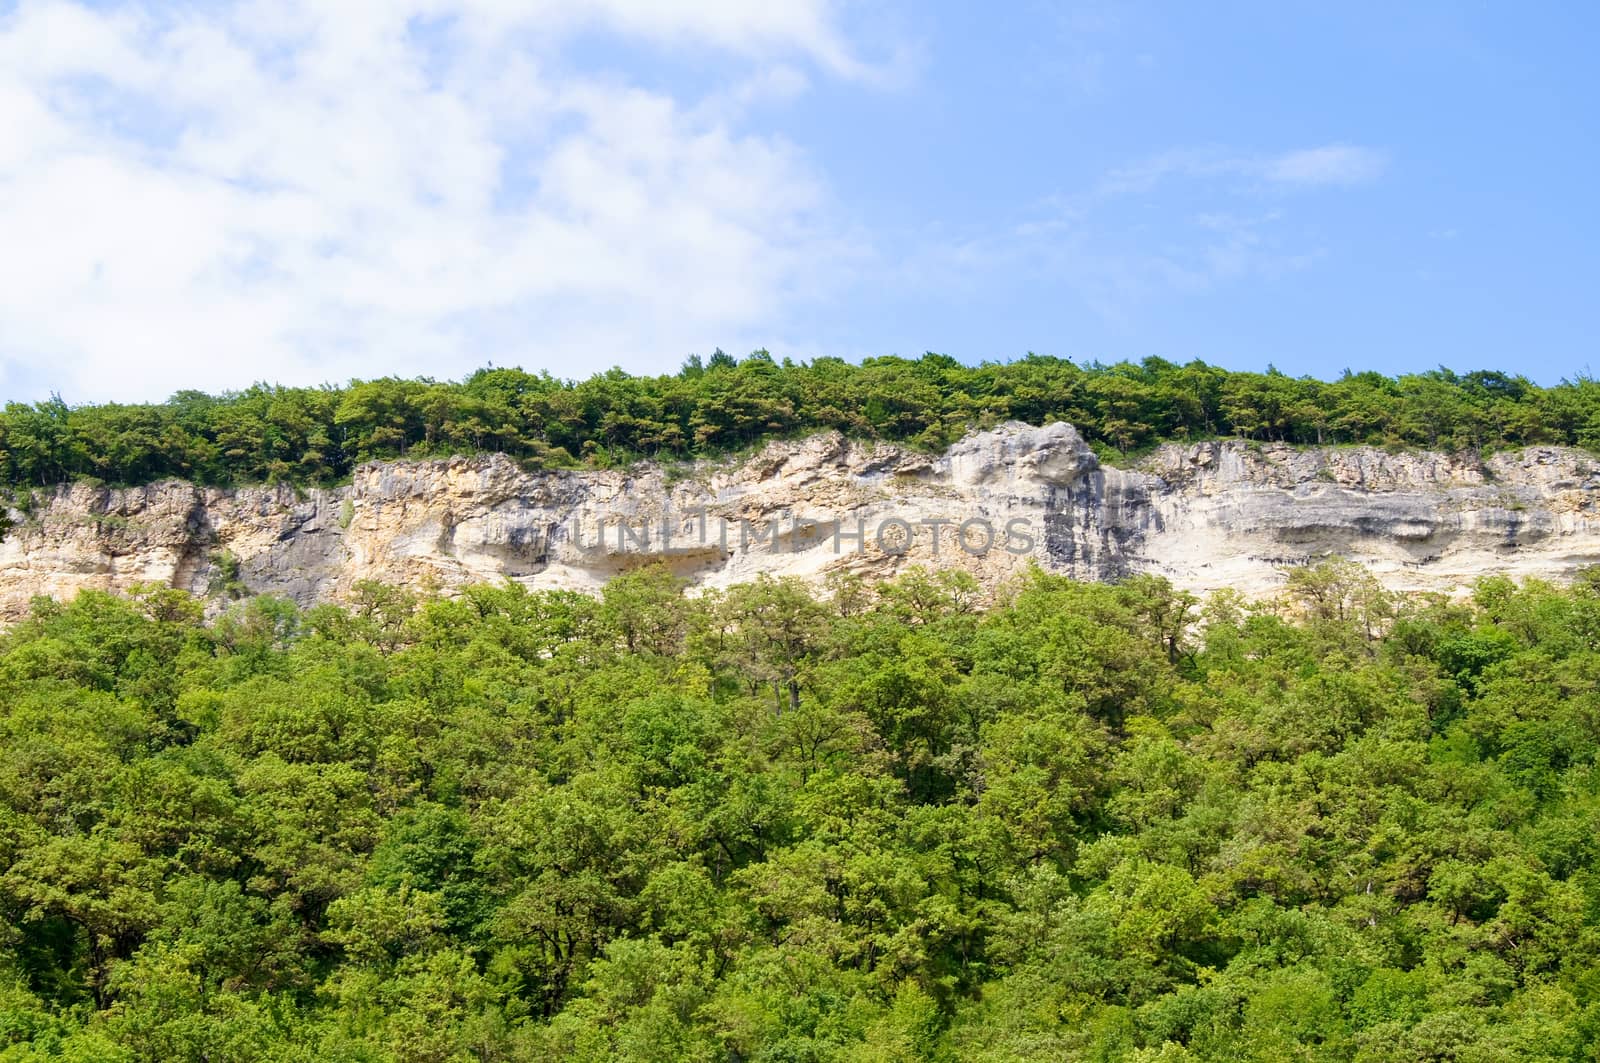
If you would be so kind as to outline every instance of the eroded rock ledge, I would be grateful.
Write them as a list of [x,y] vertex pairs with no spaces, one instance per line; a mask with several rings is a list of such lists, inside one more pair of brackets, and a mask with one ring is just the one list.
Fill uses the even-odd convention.
[[[16,525],[0,546],[0,616],[16,617],[34,595],[69,596],[84,587],[116,589],[151,580],[205,595],[233,579],[251,591],[284,594],[304,603],[342,598],[361,579],[442,588],[508,577],[531,586],[593,589],[628,567],[659,557],[696,586],[723,586],[767,573],[817,579],[836,566],[885,577],[910,564],[959,565],[991,585],[1034,560],[1049,569],[1096,581],[1151,571],[1198,592],[1229,586],[1251,595],[1271,592],[1287,566],[1334,553],[1362,561],[1395,589],[1453,590],[1489,573],[1560,578],[1600,559],[1600,463],[1584,452],[1542,447],[1477,459],[1424,452],[1391,453],[1371,448],[1295,448],[1228,441],[1165,446],[1133,471],[1104,467],[1070,425],[1009,425],[971,435],[938,457],[826,435],[771,444],[749,460],[670,469],[647,464],[628,471],[524,471],[503,456],[368,464],[347,487],[299,492],[286,486],[215,489],[174,481],[127,489],[64,486],[42,496],[30,512],[10,511]],[[904,533],[897,520],[913,530],[908,552],[896,553]]]

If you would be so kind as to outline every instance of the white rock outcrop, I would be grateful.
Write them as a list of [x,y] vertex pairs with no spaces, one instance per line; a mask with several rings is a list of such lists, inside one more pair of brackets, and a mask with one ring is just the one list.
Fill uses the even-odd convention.
[[938,457],[828,434],[770,444],[749,460],[667,468],[649,464],[625,471],[525,471],[504,456],[366,464],[346,487],[299,492],[289,487],[204,488],[176,481],[123,489],[71,485],[40,493],[0,544],[0,617],[18,617],[34,595],[69,596],[82,587],[121,589],[149,580],[208,595],[233,572],[249,591],[284,594],[304,603],[343,598],[362,579],[444,589],[504,577],[534,586],[594,589],[625,568],[659,559],[697,586],[724,586],[767,573],[817,579],[837,567],[885,577],[910,564],[961,566],[991,585],[1031,563],[1089,580],[1151,571],[1197,592],[1232,586],[1250,595],[1271,592],[1287,566],[1335,554],[1362,561],[1395,589],[1453,591],[1488,573],[1559,578],[1600,559],[1600,463],[1584,452],[1535,447],[1482,459],[1362,448],[1294,448],[1229,441],[1166,446],[1131,471],[1103,466],[1071,425],[1006,425],[965,438]]

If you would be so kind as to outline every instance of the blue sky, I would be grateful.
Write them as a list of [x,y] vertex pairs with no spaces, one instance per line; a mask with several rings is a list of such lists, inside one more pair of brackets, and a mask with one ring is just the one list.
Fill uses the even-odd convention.
[[[838,197],[911,245],[971,239],[996,267],[951,289],[906,292],[889,302],[870,288],[855,293],[825,339],[872,349],[940,348],[965,358],[1007,356],[1028,348],[1081,358],[1198,357],[1232,366],[1324,375],[1348,367],[1399,371],[1445,365],[1511,368],[1551,382],[1589,365],[1600,320],[1600,230],[1592,188],[1600,141],[1593,49],[1600,40],[1595,6],[1236,4],[1151,5],[1061,14],[1042,6],[998,20],[948,5],[928,26],[926,65],[913,92],[879,95],[864,107],[852,94],[822,93],[794,135],[824,160]],[[1262,157],[1329,144],[1363,147],[1383,161],[1369,179],[1348,183],[1275,185],[1245,176],[1176,172],[1138,192],[1096,199],[1092,191],[1111,173],[1182,153]],[[1055,218],[1063,226],[1033,240],[1015,234],[1020,225]],[[1173,263],[1186,269],[1182,280],[1164,275]]]
[[763,347],[798,358],[940,351],[971,361],[1037,352],[1108,361],[1151,355],[1330,377],[1345,369],[1504,368],[1551,383],[1596,363],[1600,220],[1595,203],[1600,8],[1576,4],[1014,4],[999,13],[963,3],[850,5],[804,0],[764,8],[722,0],[393,0],[385,3],[93,4],[0,1],[0,386],[6,398],[155,399],[181,387],[238,388],[258,380],[301,384],[394,373],[454,378],[490,361],[578,377],[616,363],[635,371],[673,370],[688,353]]

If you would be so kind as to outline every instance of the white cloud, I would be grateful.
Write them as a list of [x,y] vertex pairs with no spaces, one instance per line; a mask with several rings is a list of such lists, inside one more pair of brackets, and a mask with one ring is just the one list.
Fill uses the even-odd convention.
[[988,276],[1005,274],[1047,279],[1063,297],[1077,300],[1099,318],[1120,328],[1140,320],[1154,303],[1170,297],[1203,295],[1243,281],[1271,281],[1311,267],[1329,253],[1317,228],[1296,221],[1291,194],[1310,194],[1314,186],[1346,185],[1378,178],[1385,164],[1381,152],[1347,145],[1326,145],[1271,154],[1211,148],[1175,149],[1111,171],[1082,193],[1052,195],[1035,205],[1032,215],[1008,229],[937,242],[919,252],[916,284],[955,292],[978,291]]
[[513,26],[549,28],[553,26],[596,25],[670,44],[706,44],[734,51],[764,55],[783,54],[800,50],[833,73],[855,77],[869,76],[872,68],[855,58],[838,33],[831,5],[815,0],[785,0],[779,3],[753,3],[745,0],[535,0],[470,0],[465,13]]
[[[60,0],[31,0],[0,22],[0,386],[12,395],[60,389],[70,400],[159,397],[181,387],[234,388],[258,377],[299,383],[385,373],[456,375],[488,360],[556,366],[578,376],[613,364],[661,369],[690,351],[758,336],[788,299],[827,284],[823,271],[853,256],[851,242],[828,227],[826,189],[792,145],[739,129],[740,113],[752,103],[805,91],[805,65],[828,77],[869,78],[873,74],[844,44],[829,4],[816,0],[767,5],[728,2],[436,0],[326,4],[250,2],[214,10],[83,7]],[[567,35],[595,28],[669,46],[714,50],[749,72],[709,99],[684,100],[613,80],[560,74]]]
[[1291,186],[1348,185],[1370,182],[1381,176],[1387,165],[1386,155],[1373,148],[1337,143],[1293,150],[1277,154],[1242,154],[1215,148],[1188,148],[1166,152],[1108,174],[1099,189],[1100,195],[1116,195],[1146,191],[1169,179],[1255,181]]
[[1333,144],[1288,153],[1266,161],[1261,168],[1265,177],[1274,181],[1298,184],[1329,184],[1344,185],[1364,183],[1377,179],[1387,164],[1382,154],[1370,148],[1341,144]]

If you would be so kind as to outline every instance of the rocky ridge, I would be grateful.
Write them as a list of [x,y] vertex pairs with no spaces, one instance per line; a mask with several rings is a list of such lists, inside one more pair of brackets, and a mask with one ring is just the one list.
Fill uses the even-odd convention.
[[1335,554],[1363,562],[1395,589],[1453,591],[1491,573],[1558,579],[1600,558],[1600,461],[1581,451],[1540,447],[1482,458],[1367,448],[1297,448],[1226,441],[1164,446],[1133,470],[1105,467],[1070,425],[1012,425],[970,435],[937,457],[828,434],[770,444],[749,459],[672,468],[647,464],[628,470],[525,471],[503,456],[368,464],[344,487],[298,491],[286,485],[212,489],[175,480],[129,489],[73,484],[37,493],[33,506],[9,511],[14,525],[0,545],[0,617],[16,618],[34,595],[69,596],[82,588],[122,589],[151,580],[223,601],[229,589],[286,595],[302,603],[344,598],[362,579],[445,589],[505,577],[536,587],[595,589],[621,570],[658,559],[698,587],[726,586],[766,573],[817,580],[836,567],[884,578],[911,564],[964,567],[989,587],[1032,563],[1083,579],[1108,580],[1147,571],[1199,592],[1230,586],[1252,596],[1271,592],[1288,566]]

